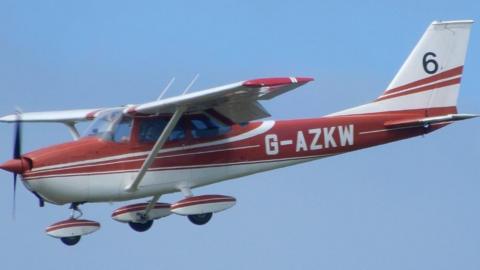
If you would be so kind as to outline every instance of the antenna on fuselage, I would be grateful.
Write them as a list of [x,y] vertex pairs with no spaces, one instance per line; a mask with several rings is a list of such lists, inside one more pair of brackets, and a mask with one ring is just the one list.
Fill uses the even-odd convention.
[[184,95],[190,90],[190,89],[196,81],[198,79],[199,75],[199,74],[198,72],[189,84],[185,89],[183,93],[181,94]]
[[168,84],[166,86],[162,91],[158,98],[156,99],[159,100],[160,100],[168,90],[175,80],[175,77],[172,77]]

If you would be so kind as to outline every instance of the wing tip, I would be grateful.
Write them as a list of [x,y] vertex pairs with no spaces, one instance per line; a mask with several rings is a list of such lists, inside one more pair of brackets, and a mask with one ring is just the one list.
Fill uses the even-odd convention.
[[250,87],[254,88],[259,87],[268,87],[284,85],[295,84],[304,84],[314,80],[314,78],[308,77],[275,77],[271,78],[262,78],[250,80],[245,81],[242,85],[246,87]]

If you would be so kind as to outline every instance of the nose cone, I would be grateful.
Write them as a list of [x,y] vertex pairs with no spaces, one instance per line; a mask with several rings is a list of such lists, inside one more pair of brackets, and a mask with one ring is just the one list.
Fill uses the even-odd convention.
[[19,158],[21,159],[15,159],[9,160],[0,165],[0,169],[2,169],[11,172],[21,174],[30,169],[30,165],[28,161],[24,158]]

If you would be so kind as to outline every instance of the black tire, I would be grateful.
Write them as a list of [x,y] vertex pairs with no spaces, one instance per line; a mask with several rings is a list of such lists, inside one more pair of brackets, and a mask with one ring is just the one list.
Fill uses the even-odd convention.
[[188,218],[193,224],[198,225],[204,225],[209,222],[212,217],[213,214],[211,213],[204,213],[206,214],[188,215]]
[[68,246],[72,246],[77,244],[80,241],[81,237],[82,236],[73,236],[69,237],[64,237],[60,238],[63,243]]
[[138,232],[144,232],[150,229],[153,223],[153,220],[150,220],[144,223],[130,222],[129,221],[129,226],[134,230]]

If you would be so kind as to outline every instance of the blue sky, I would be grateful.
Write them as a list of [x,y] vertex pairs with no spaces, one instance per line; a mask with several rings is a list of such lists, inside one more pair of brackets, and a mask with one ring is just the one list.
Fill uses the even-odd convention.
[[[83,239],[77,247],[69,248],[44,234],[45,227],[69,216],[68,205],[38,208],[36,199],[21,186],[17,195],[17,219],[11,220],[11,174],[0,172],[1,269],[63,269],[108,268],[217,269],[480,269],[480,263],[480,168],[480,134],[479,119],[455,124],[430,135],[306,164],[251,176],[195,190],[196,194],[218,193],[235,196],[239,202],[234,208],[216,215],[208,225],[200,227],[190,224],[186,218],[174,216],[158,221],[150,231],[140,234],[110,219],[111,212],[125,203],[84,205],[85,217],[102,223],[101,230]],[[439,19],[479,19],[479,1],[152,1],[3,1],[0,5],[0,114],[10,114],[16,105],[27,111],[94,107],[146,102],[156,98],[172,76],[178,78],[167,96],[179,94],[196,73],[201,73],[194,90],[252,78],[270,76],[313,76],[316,81],[284,96],[264,104],[276,119],[282,119],[318,116],[372,100],[384,89],[430,22]],[[480,113],[480,26],[473,25],[459,103],[459,112]],[[27,151],[70,139],[66,128],[52,124],[25,126],[24,144]],[[12,126],[5,124],[0,127],[0,161],[11,158]],[[161,198],[168,203],[182,198],[178,193]]]

